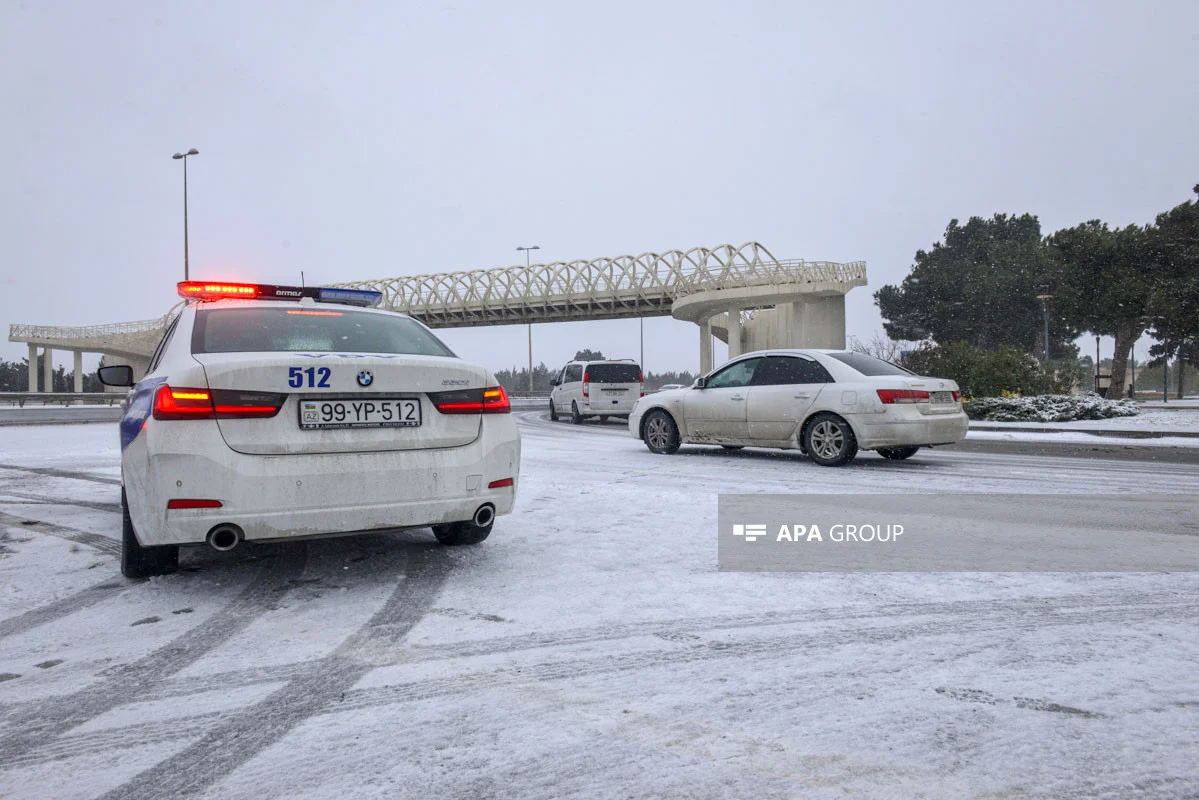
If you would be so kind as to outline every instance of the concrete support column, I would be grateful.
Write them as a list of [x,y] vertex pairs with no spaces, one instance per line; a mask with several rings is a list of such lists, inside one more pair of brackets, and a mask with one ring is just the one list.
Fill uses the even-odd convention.
[[44,350],[43,392],[53,392],[53,350],[47,347]]
[[703,375],[708,373],[712,368],[712,341],[710,320],[706,319],[699,322],[700,340],[700,374]]
[[731,359],[741,354],[741,346],[742,328],[739,308],[732,308],[727,312],[728,350],[729,359]]
[[83,352],[77,350],[73,352],[74,360],[74,368],[73,391],[80,394],[83,390]]
[[37,380],[38,350],[37,346],[33,344],[28,344],[28,360],[29,364],[28,375],[28,392],[38,392],[38,387]]

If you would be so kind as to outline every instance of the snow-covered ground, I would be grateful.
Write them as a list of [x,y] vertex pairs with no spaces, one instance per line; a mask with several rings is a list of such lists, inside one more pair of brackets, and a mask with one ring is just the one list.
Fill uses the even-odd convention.
[[1198,493],[1199,470],[1190,465],[937,451],[897,464],[866,454],[846,469],[821,469],[796,454],[687,448],[675,457],[654,457],[619,426],[555,424],[528,410],[520,413],[525,452],[517,510],[478,548],[440,549],[426,530],[214,554],[190,551],[179,574],[143,582],[124,581],[116,571],[118,453],[113,425],[0,428],[0,797],[110,798],[673,797],[1190,797],[1199,792],[1199,577],[1189,574],[751,574],[716,572],[716,505],[718,492],[853,492]]

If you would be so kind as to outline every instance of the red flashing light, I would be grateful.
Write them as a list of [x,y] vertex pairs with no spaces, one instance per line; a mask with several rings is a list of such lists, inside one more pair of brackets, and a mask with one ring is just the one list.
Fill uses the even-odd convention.
[[195,281],[184,281],[177,284],[177,289],[180,296],[189,299],[196,299],[208,301],[230,298],[252,299],[260,295],[260,286],[252,284],[218,283]]
[[222,502],[218,500],[177,498],[169,500],[167,506],[168,509],[186,509],[209,508],[222,508]]
[[514,485],[514,478],[506,478],[494,481],[493,481],[488,484],[488,488],[491,489],[509,487]]
[[883,404],[911,404],[925,402],[930,402],[930,394],[928,391],[904,389],[903,390],[889,389],[877,389],[877,393],[880,399]]

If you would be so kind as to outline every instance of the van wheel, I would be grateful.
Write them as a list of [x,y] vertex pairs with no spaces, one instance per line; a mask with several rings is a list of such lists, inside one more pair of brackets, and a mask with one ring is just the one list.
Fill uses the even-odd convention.
[[600,415],[599,420],[601,424],[607,423],[609,417],[605,415]]
[[577,425],[582,424],[584,418],[579,412],[576,401],[572,401],[571,412],[571,423]]
[[681,444],[678,428],[670,414],[657,408],[649,414],[644,424],[644,439],[650,451],[657,454],[673,454],[677,452]]
[[121,490],[122,523],[121,572],[126,578],[143,578],[171,573],[177,570],[179,550],[177,545],[142,547],[137,539],[129,512],[125,490]]
[[848,423],[836,415],[824,413],[815,416],[804,431],[804,445],[809,457],[818,464],[824,466],[842,466],[854,458],[858,449],[856,439]]
[[550,405],[550,420],[555,422],[558,421],[558,414],[556,410],[556,405],[551,398]]
[[904,460],[909,458],[915,454],[920,448],[915,446],[909,447],[887,448],[881,448],[877,450],[878,454],[886,459],[893,460]]
[[459,522],[432,526],[433,532],[439,543],[445,546],[453,546],[478,544],[488,538],[493,526],[490,524],[484,527],[477,526],[470,520]]

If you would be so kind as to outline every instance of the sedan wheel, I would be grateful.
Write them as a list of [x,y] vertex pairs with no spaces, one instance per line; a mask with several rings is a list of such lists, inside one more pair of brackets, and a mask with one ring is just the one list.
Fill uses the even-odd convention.
[[678,429],[673,419],[667,412],[660,410],[653,410],[649,415],[644,424],[645,439],[648,449],[657,454],[672,454],[678,451],[680,444],[680,439]]
[[816,463],[825,466],[838,466],[850,462],[857,453],[857,444],[851,428],[845,421],[831,414],[821,414],[810,423],[804,434],[804,442],[807,453]]
[[877,451],[880,456],[890,460],[904,460],[914,455],[919,449],[919,447],[911,446],[912,447],[881,448]]

